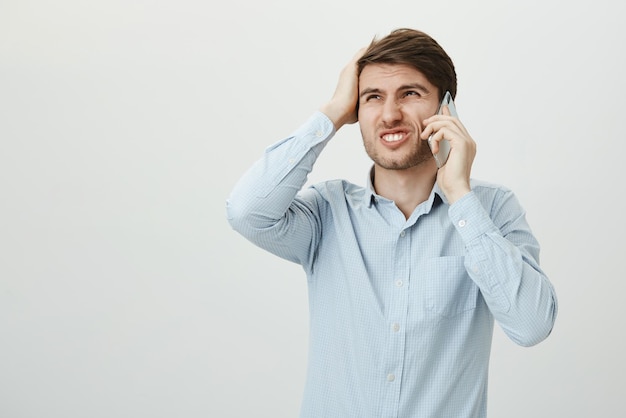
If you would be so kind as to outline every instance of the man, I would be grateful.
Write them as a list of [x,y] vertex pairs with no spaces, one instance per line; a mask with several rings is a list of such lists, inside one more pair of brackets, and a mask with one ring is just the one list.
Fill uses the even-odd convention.
[[[435,115],[446,90],[456,95],[456,75],[452,61],[436,41],[422,32],[401,28],[361,50],[343,70],[332,99],[290,136],[268,148],[263,157],[240,180],[226,205],[231,226],[263,249],[302,265],[308,278],[310,318],[309,364],[301,414],[303,418],[395,417],[404,418],[485,417],[486,409],[488,366],[494,318],[513,341],[526,347],[546,339],[553,326],[557,309],[555,292],[539,266],[539,246],[513,193],[506,188],[469,179],[476,145],[462,124],[444,107],[442,115]],[[338,129],[358,120],[366,151],[374,163],[365,188],[343,181],[327,181],[301,191],[317,157]],[[439,169],[432,157],[444,137],[451,147],[447,163]],[[432,153],[427,141],[432,134]]]

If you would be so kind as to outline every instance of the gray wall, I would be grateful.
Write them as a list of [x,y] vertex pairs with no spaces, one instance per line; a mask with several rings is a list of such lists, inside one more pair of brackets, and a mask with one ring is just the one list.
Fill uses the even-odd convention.
[[[409,1],[321,0],[310,2],[282,0],[227,2],[183,0],[32,1],[4,0],[0,5],[0,414],[3,418],[196,417],[296,417],[305,375],[308,318],[305,279],[301,268],[258,250],[231,230],[225,219],[224,202],[237,179],[268,145],[291,132],[333,93],[340,68],[374,36],[405,25],[431,33],[453,57],[459,74],[458,112],[479,146],[473,174],[516,190],[542,246],[542,263],[559,293],[560,313],[552,337],[534,348],[518,348],[496,327],[492,360],[489,409],[491,417],[624,417],[623,388],[626,316],[623,237],[626,233],[623,160],[625,155],[622,97],[625,91],[624,28],[618,3],[609,1]],[[341,130],[322,155],[310,181],[341,177],[362,184],[368,166],[356,125]]]

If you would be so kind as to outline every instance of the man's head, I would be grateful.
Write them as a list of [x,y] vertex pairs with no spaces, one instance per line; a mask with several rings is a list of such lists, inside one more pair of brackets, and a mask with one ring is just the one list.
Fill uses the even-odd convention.
[[423,121],[436,113],[445,91],[449,91],[454,97],[456,93],[456,74],[451,59],[435,40],[422,32],[409,29],[398,29],[382,39],[373,41],[357,63],[359,96],[357,108],[359,125],[366,151],[378,169],[391,170],[408,170],[433,160],[428,144],[419,137],[425,128]]
[[374,39],[358,62],[358,74],[360,75],[364,67],[370,64],[403,64],[411,66],[422,73],[432,84],[438,88],[439,100],[443,98],[445,91],[450,91],[452,97],[456,98],[457,84],[456,72],[452,60],[438,43],[430,36],[420,31],[405,28],[395,30],[388,35],[380,39]]

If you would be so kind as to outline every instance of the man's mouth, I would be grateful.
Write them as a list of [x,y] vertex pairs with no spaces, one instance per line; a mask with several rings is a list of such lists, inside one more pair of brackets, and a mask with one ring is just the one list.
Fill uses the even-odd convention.
[[382,136],[382,139],[386,142],[396,142],[400,141],[405,138],[405,134],[403,133],[389,133],[391,134],[386,134]]

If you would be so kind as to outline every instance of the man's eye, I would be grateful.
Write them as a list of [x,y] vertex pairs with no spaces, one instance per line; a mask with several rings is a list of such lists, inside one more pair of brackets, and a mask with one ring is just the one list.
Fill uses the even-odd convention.
[[415,96],[420,97],[420,94],[418,92],[414,91],[407,91],[405,94],[405,96]]
[[376,100],[380,99],[380,96],[378,95],[370,95],[366,97],[366,101]]

